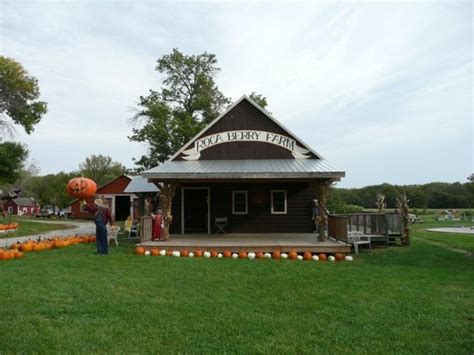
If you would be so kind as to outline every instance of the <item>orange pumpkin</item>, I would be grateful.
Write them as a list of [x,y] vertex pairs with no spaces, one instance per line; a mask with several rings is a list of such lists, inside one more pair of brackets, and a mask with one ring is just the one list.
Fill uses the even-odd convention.
[[256,254],[256,258],[259,259],[263,259],[264,257],[264,255],[262,251],[258,251]]
[[277,251],[274,251],[272,257],[273,259],[277,259],[277,260],[281,258],[281,252],[279,250],[275,250]]
[[292,260],[296,260],[298,255],[296,251],[294,250],[293,250],[289,252],[288,257],[288,258]]
[[151,255],[153,256],[157,256],[159,255],[159,251],[158,248],[152,248],[151,251]]
[[335,260],[338,261],[343,261],[344,259],[344,254],[342,253],[336,253],[335,256]]
[[312,260],[312,253],[308,251],[304,253],[303,258],[303,259],[308,261]]
[[15,258],[19,258],[23,257],[23,252],[19,251],[20,250],[15,250],[14,254]]
[[231,251],[227,250],[225,252],[224,250],[223,256],[226,258],[231,258],[231,253],[232,255]]
[[212,252],[211,250],[211,256],[212,258],[216,258],[218,254],[217,251],[213,250]]
[[188,249],[187,251],[186,249],[182,251],[181,254],[182,257],[188,257],[189,254]]
[[196,257],[201,257],[203,256],[203,252],[199,249],[197,249],[194,254],[195,254]]
[[327,259],[327,258],[326,254],[322,253],[321,253],[317,256],[319,257],[319,261],[326,261]]
[[240,251],[239,254],[239,258],[242,259],[246,259],[247,257],[247,252],[243,251]]
[[71,197],[81,199],[92,197],[96,193],[97,187],[96,183],[92,180],[87,178],[81,177],[77,177],[70,180],[69,181],[66,188],[67,192]]
[[135,250],[135,253],[139,255],[143,255],[145,252],[145,248],[141,246],[137,246]]

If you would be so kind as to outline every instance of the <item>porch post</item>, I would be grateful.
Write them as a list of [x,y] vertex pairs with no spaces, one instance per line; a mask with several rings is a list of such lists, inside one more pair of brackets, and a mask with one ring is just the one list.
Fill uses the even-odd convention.
[[319,238],[318,236],[319,241],[325,241],[326,237],[326,230],[327,220],[326,205],[329,194],[329,189],[332,184],[332,180],[320,180],[311,183],[311,188],[315,195],[318,201],[319,206],[319,215],[317,219],[317,223],[319,224]]
[[175,194],[175,191],[178,184],[174,182],[168,183],[163,183],[159,193],[161,207],[163,211],[163,225],[164,225],[163,229],[162,236],[164,240],[169,240],[169,228],[173,218],[172,214],[172,201]]

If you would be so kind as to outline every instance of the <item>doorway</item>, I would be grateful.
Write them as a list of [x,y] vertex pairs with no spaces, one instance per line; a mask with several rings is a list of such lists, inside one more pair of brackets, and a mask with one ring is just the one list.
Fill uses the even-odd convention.
[[115,196],[115,220],[120,221],[125,221],[130,214],[130,196]]
[[182,188],[182,233],[210,233],[209,222],[210,204],[209,206],[210,189],[207,187],[200,188]]

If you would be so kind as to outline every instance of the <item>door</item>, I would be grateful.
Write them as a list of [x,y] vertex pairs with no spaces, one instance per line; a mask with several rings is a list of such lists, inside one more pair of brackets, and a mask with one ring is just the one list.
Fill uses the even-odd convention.
[[183,201],[184,233],[208,233],[209,211],[208,203],[209,193],[209,188],[183,188]]
[[123,221],[127,219],[127,218],[130,214],[130,196],[115,196],[115,220],[119,221]]

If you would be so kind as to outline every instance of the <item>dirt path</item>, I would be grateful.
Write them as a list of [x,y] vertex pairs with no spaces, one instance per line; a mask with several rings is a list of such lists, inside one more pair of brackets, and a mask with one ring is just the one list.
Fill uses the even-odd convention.
[[446,249],[457,253],[462,254],[468,257],[472,257],[473,254],[469,251],[462,249],[451,247],[448,245],[440,242],[434,241],[428,239],[417,237],[412,237],[412,239],[425,242],[428,244]]

